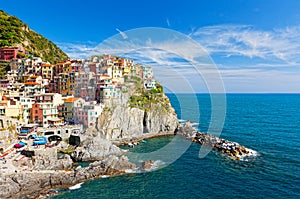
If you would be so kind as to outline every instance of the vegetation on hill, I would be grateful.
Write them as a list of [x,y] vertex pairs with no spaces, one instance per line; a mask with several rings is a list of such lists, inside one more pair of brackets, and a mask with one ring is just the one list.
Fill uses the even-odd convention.
[[4,12],[5,11],[0,10],[0,47],[7,47],[11,46],[18,47],[24,47],[27,53],[26,55],[20,54],[18,55],[20,58],[28,56],[28,57],[33,56],[41,57],[45,61],[47,61],[53,64],[59,61],[63,61],[69,58],[68,56],[52,42],[48,40],[41,35],[37,33],[30,29],[29,29],[28,25],[24,23],[15,16],[11,16]]

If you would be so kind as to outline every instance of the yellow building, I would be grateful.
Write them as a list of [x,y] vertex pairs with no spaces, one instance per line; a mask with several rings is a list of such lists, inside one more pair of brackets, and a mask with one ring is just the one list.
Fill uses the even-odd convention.
[[13,117],[18,118],[19,116],[21,120],[22,116],[23,110],[23,107],[19,101],[11,99],[4,97],[3,96],[1,107],[4,107],[0,109],[5,109],[1,111],[1,114],[8,117]]
[[53,70],[54,66],[50,64],[43,64],[42,67],[42,77],[45,79],[52,79],[53,77]]
[[124,66],[123,71],[123,76],[130,76],[130,72],[131,72],[130,66]]
[[59,75],[59,80],[58,85],[60,93],[65,96],[68,95],[74,95],[75,93],[75,73],[73,72],[71,62],[59,62],[58,65],[59,71],[58,69]]
[[75,95],[75,74],[73,73],[60,73],[59,75],[59,79],[60,81],[58,87],[59,85],[60,94],[65,95],[63,96],[70,95]]

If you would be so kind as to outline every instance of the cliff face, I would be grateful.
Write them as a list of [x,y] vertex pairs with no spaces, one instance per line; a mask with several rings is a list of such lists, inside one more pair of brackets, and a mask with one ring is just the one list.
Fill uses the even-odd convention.
[[40,198],[40,194],[44,194],[48,193],[48,189],[52,188],[61,187],[67,187],[74,184],[92,179],[97,178],[103,175],[115,175],[125,173],[125,171],[131,169],[135,169],[136,165],[130,163],[127,157],[123,156],[119,157],[111,155],[100,161],[93,162],[87,167],[83,168],[79,166],[75,169],[69,171],[61,170],[53,171],[55,170],[46,170],[42,172],[31,171],[14,173],[7,175],[0,173],[0,198]]
[[173,133],[178,126],[178,121],[177,116],[174,109],[170,104],[168,98],[162,93],[159,97],[160,100],[152,101],[145,105],[146,108],[136,107],[132,107],[130,104],[131,97],[137,93],[134,89],[129,89],[133,92],[123,93],[121,99],[112,101],[105,101],[106,105],[107,106],[99,117],[97,123],[96,128],[100,133],[103,138],[108,139],[114,141],[127,141],[132,138],[140,138],[149,136],[154,136],[160,133]]
[[121,156],[124,152],[118,147],[112,144],[109,140],[101,138],[98,132],[92,131],[90,130],[86,131],[85,135],[81,135],[80,137],[82,141],[81,142],[81,146],[76,147],[76,149],[72,152],[71,156],[73,160],[78,161],[91,161],[100,160],[110,155]]

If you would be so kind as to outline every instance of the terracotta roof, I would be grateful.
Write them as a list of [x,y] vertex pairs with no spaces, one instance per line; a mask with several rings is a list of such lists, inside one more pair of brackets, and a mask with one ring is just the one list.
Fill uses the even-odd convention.
[[79,99],[79,98],[70,97],[70,98],[65,99],[64,102],[69,103],[71,103]]
[[51,64],[42,64],[43,67],[52,66]]
[[41,85],[39,83],[35,82],[26,82],[25,85]]

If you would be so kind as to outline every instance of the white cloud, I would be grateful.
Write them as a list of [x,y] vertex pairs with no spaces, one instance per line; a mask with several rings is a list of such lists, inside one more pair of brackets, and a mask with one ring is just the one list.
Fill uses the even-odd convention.
[[87,42],[83,43],[83,42],[72,43],[60,42],[56,42],[57,45],[72,59],[82,59],[86,58],[91,54],[89,53],[93,52],[96,45],[94,42]]
[[[180,79],[190,78],[186,84],[191,83],[198,92],[203,90],[204,84],[211,84],[212,80],[217,77],[219,72],[222,76],[227,92],[300,92],[300,30],[300,26],[277,29],[267,31],[263,30],[256,30],[252,26],[242,25],[220,25],[200,28],[190,34],[190,38],[194,40],[204,47],[204,49],[199,48],[196,44],[191,41],[187,42],[180,35],[169,40],[159,40],[160,36],[159,31],[157,38],[147,38],[145,34],[141,34],[141,39],[132,43],[130,32],[123,32],[127,37],[120,35],[114,40],[104,41],[102,45],[96,46],[96,44],[88,42],[84,43],[56,43],[72,58],[85,58],[92,54],[107,53],[131,57],[142,63],[153,65],[155,70],[164,67],[160,73],[154,72],[158,75],[166,78],[161,79],[168,85],[173,85],[180,90]],[[198,57],[203,58],[203,62],[198,63],[198,69],[200,69],[202,74],[198,73],[188,60],[183,59],[193,60]],[[213,63],[207,55],[206,49],[215,58],[219,58],[218,70],[214,69]],[[203,79],[203,74],[212,79],[210,80]],[[181,49],[179,55],[176,49]]]
[[276,29],[268,31],[255,29],[251,26],[243,25],[220,25],[216,26],[202,27],[190,34],[190,37],[194,39],[202,45],[212,54],[218,54],[229,57],[232,56],[241,56],[251,58],[260,58],[266,61],[272,61],[276,60],[291,65],[296,63],[300,63],[300,26],[289,27],[281,29]]

